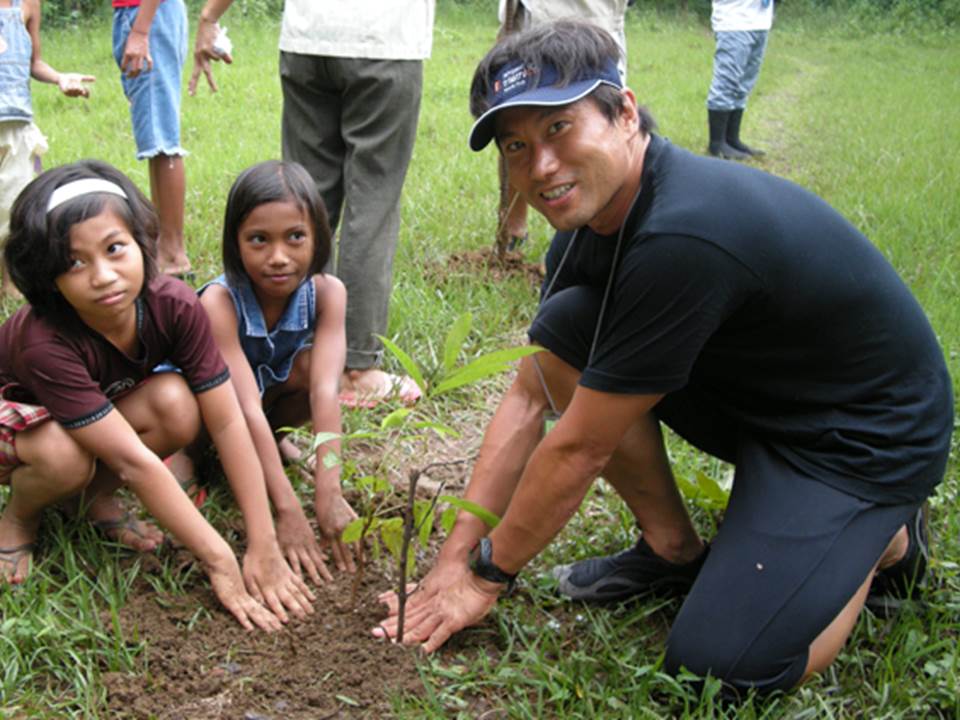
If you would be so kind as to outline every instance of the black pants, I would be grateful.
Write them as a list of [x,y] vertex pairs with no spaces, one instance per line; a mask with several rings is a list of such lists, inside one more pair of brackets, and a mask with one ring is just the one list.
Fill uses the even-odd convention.
[[[735,464],[736,470],[729,504],[706,561],[678,615],[668,637],[665,664],[668,671],[676,674],[681,667],[701,676],[712,675],[737,688],[767,691],[792,688],[799,682],[807,665],[810,645],[849,602],[900,527],[911,518],[920,504],[882,505],[846,494],[788,463],[773,444],[748,431],[706,390],[690,386],[665,396],[654,410],[658,418],[690,443],[712,455]],[[572,287],[553,295],[542,307],[530,331],[530,338],[579,370],[586,367],[601,295],[593,288]]]

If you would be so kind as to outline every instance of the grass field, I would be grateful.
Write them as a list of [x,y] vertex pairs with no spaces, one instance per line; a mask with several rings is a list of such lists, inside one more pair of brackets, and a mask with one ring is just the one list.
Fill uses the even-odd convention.
[[[947,476],[933,502],[934,562],[928,610],[887,621],[864,615],[847,648],[825,676],[788,695],[723,707],[712,683],[700,694],[660,671],[662,642],[676,607],[652,601],[610,610],[564,606],[553,593],[548,569],[556,562],[623,548],[634,533],[629,515],[601,482],[556,542],[525,573],[519,597],[501,604],[491,628],[502,650],[494,660],[467,648],[458,656],[422,661],[423,697],[397,699],[397,715],[412,717],[472,717],[471,697],[498,698],[488,717],[960,718],[960,508],[960,441],[956,437]],[[938,334],[960,398],[960,201],[960,43],[954,32],[864,35],[844,26],[842,16],[793,15],[789,2],[781,12],[743,129],[748,141],[769,151],[760,167],[794,180],[820,194],[866,233],[893,263],[921,302]],[[491,247],[495,228],[495,159],[491,150],[477,155],[466,149],[468,83],[474,65],[496,35],[493,11],[445,0],[439,4],[433,57],[426,65],[420,129],[405,191],[389,334],[417,357],[434,357],[452,320],[468,309],[476,318],[468,352],[488,351],[517,341],[535,309],[536,293],[526,279],[499,280],[445,263],[453,252]],[[0,717],[102,717],[101,673],[132,670],[142,646],[119,639],[116,620],[134,578],[92,533],[50,516],[32,580],[18,592],[0,591]],[[188,150],[187,234],[190,253],[201,281],[219,273],[219,237],[226,190],[239,171],[256,161],[279,156],[280,99],[276,45],[278,18],[244,17],[240,3],[224,19],[235,45],[235,65],[217,68],[220,91],[183,99],[183,144]],[[44,56],[55,68],[94,73],[98,79],[89,101],[67,100],[51,86],[33,85],[37,123],[50,139],[47,167],[89,156],[115,163],[147,191],[146,165],[135,160],[129,117],[110,50],[108,19],[75,29],[44,33]],[[628,18],[629,84],[659,120],[661,132],[679,145],[702,152],[706,143],[705,95],[711,69],[712,37],[697,15],[660,15],[633,9]],[[723,483],[728,469],[672,439],[669,448],[679,476],[692,480],[698,471]],[[488,394],[500,387],[488,384],[440,410],[446,422],[482,423],[489,414]],[[538,260],[549,244],[549,228],[539,219],[533,221],[528,259]],[[702,498],[688,499],[697,521],[708,534],[720,515]],[[221,494],[212,509],[214,522],[230,511]],[[367,419],[357,414],[348,421],[361,426]]]

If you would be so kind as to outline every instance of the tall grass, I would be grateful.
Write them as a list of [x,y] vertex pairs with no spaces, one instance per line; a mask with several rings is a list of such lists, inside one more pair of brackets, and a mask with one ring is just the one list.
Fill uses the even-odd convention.
[[[956,440],[948,474],[934,503],[935,556],[930,611],[884,622],[865,614],[847,648],[826,676],[791,694],[724,708],[710,683],[702,693],[660,671],[660,649],[676,606],[652,601],[611,610],[571,606],[556,599],[547,570],[553,563],[623,548],[634,536],[631,517],[607,486],[598,483],[573,521],[546,553],[524,573],[521,595],[496,611],[493,625],[477,631],[501,648],[497,660],[469,649],[422,663],[425,698],[398,700],[397,714],[413,717],[471,717],[486,707],[496,717],[793,717],[960,717],[958,666],[960,450]],[[770,152],[762,166],[815,190],[863,229],[890,259],[917,294],[940,338],[960,398],[960,206],[960,165],[955,157],[960,138],[960,55],[957,35],[938,28],[917,29],[908,39],[892,34],[853,37],[859,18],[797,0],[781,7],[759,84],[744,120],[746,138]],[[474,312],[476,350],[500,346],[520,337],[535,307],[536,290],[523,278],[495,281],[482,272],[448,263],[453,253],[491,247],[495,229],[495,156],[467,151],[467,91],[473,66],[497,34],[494,12],[483,3],[440,2],[433,58],[427,63],[418,140],[404,195],[390,333],[417,356],[435,352],[448,325],[463,310]],[[127,645],[112,620],[124,603],[137,570],[121,570],[117,556],[86,528],[48,516],[32,581],[17,592],[0,591],[0,717],[101,716],[100,673],[131,670],[146,637]],[[183,99],[183,143],[188,149],[187,233],[189,250],[201,281],[219,272],[219,236],[226,189],[242,168],[280,153],[276,14],[246,15],[235,7],[224,19],[235,45],[235,64],[216,68],[221,92]],[[89,101],[67,100],[49,86],[33,86],[37,121],[51,142],[46,166],[94,156],[119,166],[147,192],[146,163],[136,162],[126,107],[110,52],[108,19],[44,33],[44,57],[57,68],[95,73],[99,79]],[[628,23],[629,83],[658,118],[662,132],[678,144],[700,152],[706,145],[706,96],[713,42],[698,3],[690,2],[690,13],[631,10]],[[681,478],[703,473],[721,481],[729,469],[672,439],[669,449]],[[533,218],[529,258],[539,260],[549,241],[549,228]],[[488,399],[472,394],[449,412],[482,419]],[[719,517],[703,504],[690,501],[697,522],[708,535]],[[153,582],[176,592],[177,576],[172,570]],[[213,511],[229,507],[225,495],[214,495]]]

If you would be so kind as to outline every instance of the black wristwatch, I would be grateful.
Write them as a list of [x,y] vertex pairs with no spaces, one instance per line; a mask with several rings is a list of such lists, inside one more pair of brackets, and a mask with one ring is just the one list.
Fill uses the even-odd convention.
[[470,552],[469,557],[469,567],[474,574],[481,578],[494,583],[506,584],[508,593],[513,590],[517,575],[507,573],[495,565],[492,560],[492,544],[489,537],[482,537]]

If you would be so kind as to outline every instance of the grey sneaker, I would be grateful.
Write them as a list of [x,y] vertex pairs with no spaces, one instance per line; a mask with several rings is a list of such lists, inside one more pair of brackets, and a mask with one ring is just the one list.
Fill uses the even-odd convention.
[[897,613],[907,605],[914,603],[923,589],[929,558],[929,543],[927,527],[926,502],[906,525],[908,534],[908,548],[903,558],[893,565],[876,572],[865,605],[879,617],[887,618]]
[[700,556],[689,563],[680,565],[669,562],[656,555],[641,536],[635,546],[614,555],[587,559],[572,564],[556,566],[552,572],[559,582],[560,592],[575,600],[590,601],[621,601],[634,596],[650,592],[659,592],[669,595],[680,595],[686,593],[692,585],[707,555],[708,545]]

